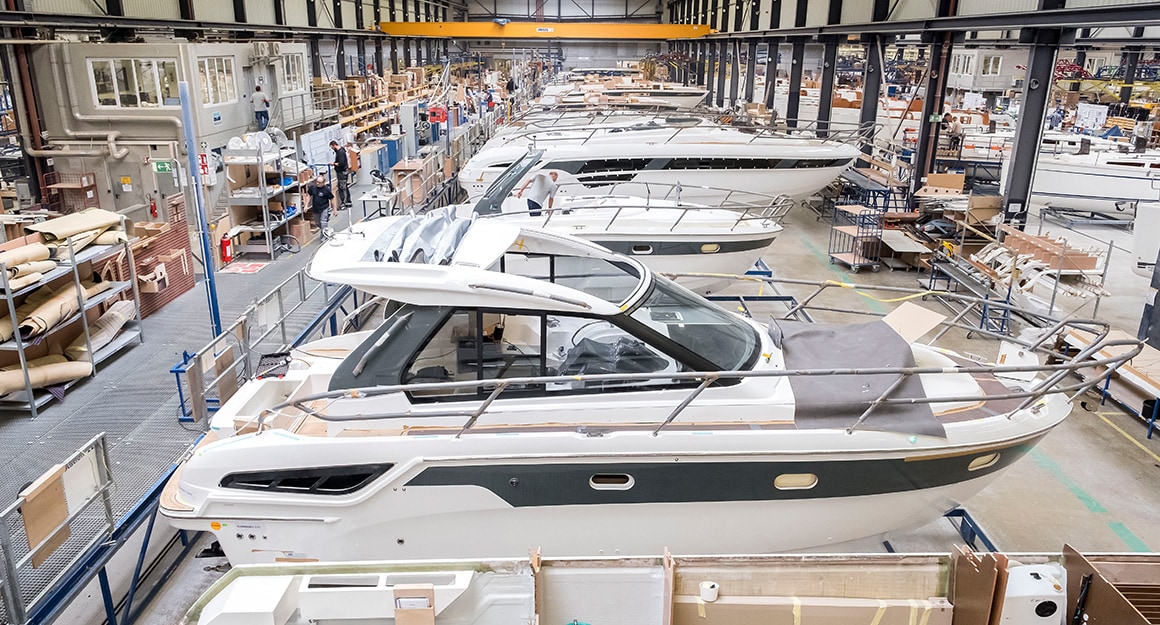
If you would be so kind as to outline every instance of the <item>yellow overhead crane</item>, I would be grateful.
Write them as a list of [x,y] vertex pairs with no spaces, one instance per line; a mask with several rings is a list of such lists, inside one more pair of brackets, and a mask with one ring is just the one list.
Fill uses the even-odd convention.
[[595,39],[618,40],[656,40],[687,39],[703,37],[715,31],[705,24],[645,24],[610,22],[519,22],[496,20],[475,22],[380,22],[380,30],[389,36],[402,37],[437,37],[463,39]]

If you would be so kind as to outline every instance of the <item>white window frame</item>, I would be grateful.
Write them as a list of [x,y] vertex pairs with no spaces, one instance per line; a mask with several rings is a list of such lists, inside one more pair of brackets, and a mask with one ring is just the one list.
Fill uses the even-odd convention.
[[1002,55],[993,55],[991,56],[984,56],[982,59],[981,74],[985,76],[999,75],[1001,70],[1002,62]]
[[[203,80],[201,95],[202,106],[218,106],[232,104],[238,102],[237,74],[234,68],[234,56],[214,56],[212,57],[201,57],[197,59],[197,63],[199,79]],[[219,95],[221,83],[211,85],[210,81],[209,63],[214,63],[214,69],[220,72],[228,66],[230,77],[226,85],[230,90],[223,99],[215,99]]]
[[[172,63],[176,73],[178,66],[176,58],[157,58],[119,57],[121,58],[87,58],[86,63],[88,75],[88,80],[94,105],[103,109],[144,109],[148,110],[157,109],[180,109],[180,104],[164,104],[164,97],[162,91],[164,74],[160,71],[163,63]],[[116,68],[125,61],[132,61],[134,66],[133,76],[134,84],[137,80],[137,62],[151,62],[156,90],[154,94],[157,99],[157,105],[141,106],[139,100],[136,106],[129,106],[123,105],[120,90],[116,76]],[[116,104],[101,104],[94,74],[94,63],[108,63],[112,72],[112,82],[115,93]],[[132,95],[139,95],[139,84],[138,91]]]
[[[282,83],[279,90],[284,94],[303,92],[308,91],[307,82],[305,74],[305,58],[303,54],[299,53],[288,53],[283,55],[281,67]],[[297,68],[292,67],[297,59]]]

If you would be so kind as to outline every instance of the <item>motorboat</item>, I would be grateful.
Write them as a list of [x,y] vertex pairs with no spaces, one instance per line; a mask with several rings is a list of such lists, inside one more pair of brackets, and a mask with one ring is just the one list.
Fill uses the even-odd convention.
[[[770,129],[708,125],[699,117],[677,123],[647,122],[625,126],[603,124],[592,127],[572,127],[548,130],[536,129],[496,136],[461,168],[459,183],[471,198],[479,197],[501,172],[524,155],[529,148],[543,149],[546,154],[537,168],[556,171],[563,183],[583,182],[596,193],[617,182],[679,183],[692,187],[721,188],[771,195],[781,194],[799,198],[814,194],[838,177],[861,154],[858,148],[843,140],[853,140],[858,134],[834,129],[826,139],[786,134]],[[721,198],[714,195],[691,195],[690,202],[712,202]]]
[[[1068,374],[1090,364],[1113,368],[1139,351],[1138,341],[1116,359],[1090,357],[1110,345],[1105,324],[1070,319],[1031,342],[1008,338],[1002,366],[985,363],[915,340],[925,329],[970,330],[981,340],[991,332],[945,319],[932,325],[917,303],[900,305],[901,315],[846,326],[808,323],[802,306],[765,324],[717,306],[628,258],[577,238],[493,219],[454,220],[436,214],[422,223],[389,216],[356,224],[321,246],[307,268],[310,277],[328,283],[349,285],[398,305],[379,327],[300,344],[280,366],[264,368],[235,392],[212,417],[208,435],[184,458],[162,493],[161,513],[178,529],[213,532],[231,563],[521,556],[532,546],[559,555],[774,552],[842,542],[928,522],[985,487],[1070,413],[1069,396],[1099,381],[1071,382]],[[1065,355],[1051,349],[1057,332],[1078,325],[1095,332],[1091,346]]]
[[[1112,151],[1095,151],[1085,154],[1039,155],[1032,186],[1031,203],[1056,208],[1075,209],[1130,216],[1140,202],[1156,202],[1160,196],[1160,154],[1152,152],[1126,154]],[[1004,161],[1004,173],[1009,164]]]
[[[602,194],[593,194],[585,183],[566,183],[559,186],[552,209],[531,214],[526,200],[514,195],[515,188],[543,157],[543,150],[532,150],[502,173],[479,200],[455,207],[459,217],[476,215],[502,219],[516,224],[567,233],[598,244],[615,252],[638,258],[653,271],[663,273],[742,274],[751,268],[769,249],[783,229],[781,222],[794,203],[789,197],[739,192],[726,189],[701,189],[679,184],[640,183],[635,182],[615,183]],[[709,293],[730,283],[708,275],[681,278],[681,285],[700,293]],[[687,195],[718,196],[723,200],[710,206],[686,201]]]

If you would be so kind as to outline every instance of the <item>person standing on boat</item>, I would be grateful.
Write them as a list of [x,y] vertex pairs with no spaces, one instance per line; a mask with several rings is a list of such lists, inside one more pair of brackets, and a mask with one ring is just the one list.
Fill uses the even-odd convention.
[[540,216],[546,202],[549,212],[554,202],[554,196],[558,188],[557,182],[558,178],[558,172],[554,171],[549,172],[539,171],[527,180],[519,190],[516,195],[521,198],[526,196],[529,214],[533,216]]
[[315,225],[319,228],[320,234],[324,239],[329,237],[328,228],[329,219],[332,213],[337,215],[337,208],[335,204],[335,196],[327,182],[325,175],[320,174],[305,188],[305,193],[309,198],[309,205]]

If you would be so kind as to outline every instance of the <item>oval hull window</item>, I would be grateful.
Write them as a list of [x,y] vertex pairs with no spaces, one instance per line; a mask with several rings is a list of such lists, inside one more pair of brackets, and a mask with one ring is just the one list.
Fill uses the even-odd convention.
[[714,243],[707,243],[701,245],[700,249],[702,254],[712,254],[716,253],[720,251],[720,244]]
[[593,489],[600,490],[627,490],[633,487],[634,483],[634,478],[626,474],[595,474],[590,479],[590,485]]
[[1000,457],[1000,453],[998,452],[991,453],[976,457],[968,464],[968,471],[976,471],[994,466],[998,461]]
[[782,474],[776,477],[774,481],[774,486],[779,490],[805,490],[814,488],[818,482],[818,478],[815,474],[809,473],[802,473],[798,474]]
[[652,246],[647,244],[637,244],[632,246],[631,250],[633,254],[640,255],[644,255],[651,254],[653,250]]

